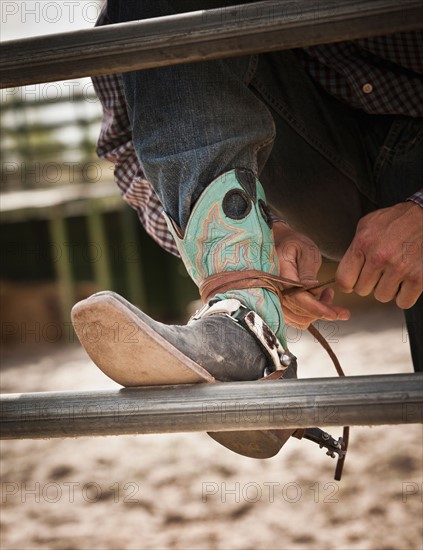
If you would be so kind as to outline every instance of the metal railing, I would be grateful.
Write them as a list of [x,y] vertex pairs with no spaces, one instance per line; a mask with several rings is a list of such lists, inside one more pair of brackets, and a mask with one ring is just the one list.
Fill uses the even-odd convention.
[[316,426],[375,425],[416,423],[423,421],[423,374],[396,374],[349,377],[257,382],[209,383],[189,385],[116,389],[111,391],[53,392],[1,395],[1,439],[43,438],[210,431],[214,432],[240,430],[296,428]]
[[156,67],[268,51],[273,51],[353,39],[421,28],[423,24],[423,12],[420,0],[345,0],[341,1],[325,0],[314,2],[307,0],[266,0],[266,1],[219,9],[200,11],[59,34],[4,42],[0,54],[0,87],[4,88],[29,84]]

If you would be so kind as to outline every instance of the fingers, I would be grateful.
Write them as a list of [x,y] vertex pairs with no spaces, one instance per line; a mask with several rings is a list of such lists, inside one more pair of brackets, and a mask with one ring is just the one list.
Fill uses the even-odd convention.
[[[422,291],[422,281],[413,273],[407,273],[394,262],[386,263],[382,265],[373,258],[366,260],[364,253],[360,259],[358,254],[355,255],[356,261],[353,260],[354,253],[344,258],[339,267],[336,276],[337,282],[345,292],[349,292],[353,291],[360,296],[367,296],[373,293],[376,300],[380,302],[385,303],[395,300],[398,306],[403,309],[407,309],[413,306],[418,299]],[[361,262],[362,262],[360,271],[357,269]],[[351,274],[346,270],[351,269]]]
[[335,292],[332,288],[328,288],[324,289],[320,297],[320,301],[325,304],[330,305],[332,304],[334,298]]
[[363,253],[360,249],[356,247],[354,241],[353,241],[340,263],[337,270],[335,278],[337,283],[344,292],[349,293],[353,291],[357,281],[358,281],[360,274],[365,262],[365,258]]
[[[350,312],[345,308],[331,305],[334,295],[333,289],[326,289],[322,292],[318,289],[308,292],[301,292],[291,296],[286,296],[283,302],[283,312],[287,323],[300,328],[306,328],[314,321],[318,319],[331,320],[347,320],[350,316]],[[316,275],[321,263],[321,258],[320,253],[312,255],[306,254],[303,255],[297,247],[285,247],[283,259],[284,261],[280,263],[282,276],[310,285],[317,283]]]
[[[378,284],[382,276],[381,270],[373,267],[369,262],[365,262],[363,267],[354,286],[355,293],[361,296],[368,296],[374,291]],[[397,286],[398,288],[398,281]]]
[[303,282],[308,282],[315,279],[321,265],[322,261],[320,252],[317,246],[309,238],[290,232],[292,233],[279,242],[276,247],[281,273],[284,277]]
[[396,297],[396,302],[398,306],[403,309],[408,309],[416,303],[420,296],[422,292],[422,284],[417,283],[410,281],[404,281],[400,286],[399,292]]
[[[281,276],[302,283],[307,286],[318,283],[316,277],[322,262],[321,255],[316,245],[309,238],[293,232],[287,233],[285,229],[275,235],[276,249],[278,257]],[[334,294],[332,290],[327,289],[322,292],[319,288],[309,292],[303,292],[292,295],[286,295],[283,300],[282,307],[286,323],[305,329],[314,321],[318,319],[333,320],[341,319],[345,320],[349,318],[350,312],[346,309],[332,304]]]
[[332,293],[325,294],[324,301],[317,299],[309,293],[306,292],[298,294],[294,296],[287,296],[283,302],[283,307],[284,315],[287,310],[290,310],[291,317],[295,316],[298,318],[305,318],[308,320],[308,324],[318,319],[333,320],[347,320],[350,316],[349,310],[340,306],[334,306],[329,303],[333,297],[333,290]]
[[374,293],[374,297],[381,302],[388,302],[395,299],[398,306],[404,309],[412,307],[423,291],[421,250],[423,250],[422,230],[423,210],[417,205],[404,202],[387,208],[374,211],[360,220],[354,239],[339,265],[335,279],[343,291],[348,292],[355,291],[358,295],[365,296]]
[[[384,271],[372,267],[367,262],[362,269],[355,284],[352,289],[356,293],[361,296],[367,296],[373,293],[376,300],[382,303],[386,303],[395,300],[398,306],[402,309],[407,309],[413,306],[418,299],[422,291],[422,284],[410,277],[405,278],[394,269],[388,269]],[[340,285],[339,279],[336,280]]]
[[287,325],[293,326],[297,328],[303,329],[307,329],[314,320],[308,316],[301,316],[297,314],[294,314],[287,309],[284,309],[284,320]]
[[374,296],[379,302],[386,303],[394,300],[399,291],[401,283],[401,278],[397,276],[391,272],[386,271],[381,275],[379,280],[375,286],[374,292]]

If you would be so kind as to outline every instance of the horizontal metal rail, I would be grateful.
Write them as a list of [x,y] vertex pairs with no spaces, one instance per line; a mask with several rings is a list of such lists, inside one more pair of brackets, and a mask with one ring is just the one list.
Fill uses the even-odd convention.
[[23,394],[6,394],[1,397],[1,438],[6,439],[41,438],[138,434],[290,428],[322,426],[404,424],[422,422],[423,408],[423,373],[386,375],[259,382],[243,382],[117,389],[112,391],[54,392]]
[[260,2],[220,9],[200,11],[59,34],[4,42],[0,54],[0,88],[141,69],[268,51],[272,51],[366,37],[421,28],[423,24],[423,12],[420,0],[321,0],[314,2],[307,0],[268,0]]

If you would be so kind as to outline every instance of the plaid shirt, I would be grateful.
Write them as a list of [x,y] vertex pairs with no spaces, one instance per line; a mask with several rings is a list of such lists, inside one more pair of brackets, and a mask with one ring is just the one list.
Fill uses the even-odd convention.
[[[416,31],[366,39],[305,48],[297,51],[301,62],[312,76],[330,93],[353,107],[362,109],[371,114],[399,114],[409,116],[423,116],[423,32]],[[93,77],[94,88],[103,106],[103,120],[97,147],[97,156],[115,163],[114,174],[115,180],[126,202],[135,209],[147,233],[152,236],[161,247],[175,255],[179,254],[163,215],[163,208],[151,185],[144,175],[136,155],[120,74],[112,74]],[[96,26],[109,24],[104,5]],[[409,198],[423,207],[423,189]]]

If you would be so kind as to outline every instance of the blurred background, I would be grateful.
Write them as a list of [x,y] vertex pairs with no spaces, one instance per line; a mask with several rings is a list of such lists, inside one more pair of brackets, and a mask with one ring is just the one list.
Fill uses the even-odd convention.
[[[30,343],[37,339],[50,341],[67,339],[63,324],[70,322],[69,311],[75,302],[100,289],[113,289],[150,313],[165,320],[180,318],[184,312],[184,304],[196,296],[195,288],[176,259],[165,253],[142,230],[134,211],[123,202],[113,181],[113,165],[98,160],[95,150],[101,119],[101,107],[89,78],[2,90],[1,127],[1,238],[2,260],[1,273],[1,340],[3,345]],[[101,2],[75,2],[67,5],[73,7],[73,22],[66,25],[66,5],[28,2],[5,2],[2,6],[2,40],[93,26]],[[34,324],[41,321],[49,325],[48,334]]]
[[[353,429],[343,482],[333,483],[334,462],[310,443],[291,440],[277,457],[259,462],[230,453],[203,434],[177,434],[170,436],[129,436],[38,441],[3,441],[1,447],[1,549],[11,549],[200,549],[376,549],[413,550],[422,548],[422,434],[420,425]],[[123,202],[113,182],[113,167],[97,159],[95,149],[102,113],[89,79],[1,90],[1,171],[0,208],[1,392],[16,392],[116,388],[115,384],[99,372],[78,345],[70,325],[70,309],[75,302],[101,289],[115,290],[156,318],[168,322],[186,320],[187,306],[198,296],[180,261],[160,249],[143,231],[134,212]],[[354,309],[350,323],[322,323],[319,327],[336,351],[348,375],[412,371],[407,336],[401,313],[395,307],[344,296],[341,301]],[[87,0],[57,1],[1,1],[1,40],[7,40],[94,26],[101,2]],[[311,337],[294,329],[287,335],[292,349],[299,359],[301,377],[334,376],[329,360]],[[326,263],[321,278],[329,276],[336,266]]]

